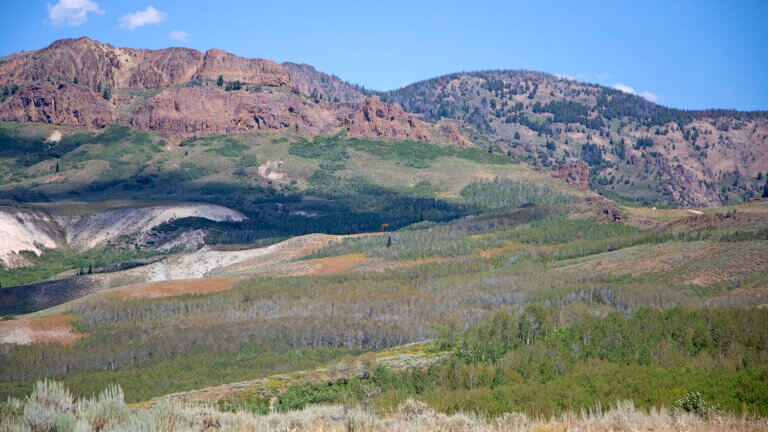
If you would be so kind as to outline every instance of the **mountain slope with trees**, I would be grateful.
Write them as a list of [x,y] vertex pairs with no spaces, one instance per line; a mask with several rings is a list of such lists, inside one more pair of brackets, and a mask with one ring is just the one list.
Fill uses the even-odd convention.
[[409,85],[400,89],[380,93],[381,100],[399,104],[407,111],[419,114],[431,121],[447,118],[455,119],[490,137],[499,149],[544,169],[579,158],[591,166],[591,186],[605,195],[619,200],[692,206],[722,205],[761,196],[765,182],[763,177],[768,170],[768,113],[718,110],[688,111],[662,107],[634,94],[543,73],[518,70],[498,70],[451,74]]

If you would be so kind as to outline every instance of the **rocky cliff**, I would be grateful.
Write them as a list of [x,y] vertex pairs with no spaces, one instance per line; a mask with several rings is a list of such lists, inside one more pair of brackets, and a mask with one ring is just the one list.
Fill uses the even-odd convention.
[[286,86],[290,84],[290,75],[285,67],[269,60],[240,57],[215,48],[204,53],[189,48],[170,48],[158,50],[119,48],[83,37],[78,39],[65,39],[57,41],[44,49],[19,54],[0,60],[0,85],[17,84],[40,81],[69,81],[96,88],[100,87],[116,89],[129,88],[160,88],[182,84],[194,80],[216,80],[220,75],[227,81],[239,80],[245,83],[274,86]]
[[561,179],[579,189],[586,190],[589,188],[589,167],[585,162],[579,161],[575,161],[573,162],[568,162],[561,165],[556,168],[553,174],[554,177]]
[[[204,53],[186,48],[172,48],[157,50],[118,48],[86,38],[60,40],[41,50],[16,54],[0,59],[0,86],[18,85],[22,87],[0,106],[0,119],[7,121],[27,121],[94,127],[102,127],[114,122],[127,122],[137,128],[156,131],[165,138],[183,139],[206,134],[232,134],[255,130],[291,130],[303,135],[332,132],[345,127],[352,136],[423,140],[433,139],[425,123],[396,106],[365,98],[359,90],[335,77],[318,72],[310,66],[287,63],[283,65],[264,59],[245,58],[217,49],[211,49]],[[228,92],[216,83],[220,76],[228,83],[240,81],[241,87]],[[137,96],[136,89],[162,89],[160,93],[150,97]]]
[[13,121],[42,122],[63,125],[78,125],[92,127],[103,127],[113,122],[114,119],[107,102],[103,97],[88,87],[64,83],[56,84],[44,82],[25,86],[15,93],[9,101],[0,107],[0,120]]
[[397,106],[381,102],[373,98],[369,98],[360,104],[348,104],[349,109],[344,118],[344,123],[348,128],[351,135],[366,137],[386,137],[398,139],[414,139],[422,141],[428,141],[432,139],[431,135],[423,126],[421,121],[411,114],[405,112]]
[[130,120],[131,126],[146,130],[153,130],[162,136],[178,139],[210,134],[232,134],[255,130],[292,130],[299,134],[308,136],[320,133],[330,133],[341,128],[347,128],[351,136],[372,137],[387,137],[401,139],[429,140],[431,136],[418,119],[396,107],[371,99],[353,103],[335,103],[315,101],[294,93],[271,93],[227,92],[220,90],[196,87],[168,89],[150,99],[134,113]]

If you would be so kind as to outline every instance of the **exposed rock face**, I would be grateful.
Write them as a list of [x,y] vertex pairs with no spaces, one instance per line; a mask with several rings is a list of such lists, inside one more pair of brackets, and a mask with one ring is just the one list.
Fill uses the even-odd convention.
[[602,197],[587,197],[585,201],[590,211],[594,214],[596,219],[598,222],[607,223],[620,222],[622,218],[621,212],[613,202]]
[[471,147],[472,145],[471,141],[461,134],[455,124],[445,121],[439,123],[438,127],[441,133],[443,133],[449,140],[462,147]]
[[122,49],[128,53],[125,57],[129,59],[135,66],[130,68],[130,73],[127,78],[127,83],[124,79],[118,87],[141,88],[160,88],[187,82],[197,77],[200,66],[203,62],[204,55],[196,50],[184,48],[169,48],[160,50],[138,50]]
[[350,134],[354,136],[373,137],[387,137],[397,139],[412,139],[429,142],[432,138],[428,131],[421,126],[421,122],[414,116],[393,105],[384,103],[374,98],[368,98],[360,105],[354,107],[344,120],[345,125],[348,126]]
[[79,125],[91,127],[103,127],[113,122],[113,117],[110,111],[109,106],[102,96],[87,87],[69,84],[61,84],[41,83],[26,86],[22,88],[6,103],[0,106],[0,120],[7,121],[17,121],[40,122],[64,125]]
[[558,167],[553,174],[554,177],[559,178],[576,187],[583,190],[587,190],[589,187],[588,183],[589,173],[589,167],[584,161],[576,161],[572,162],[568,162]]
[[358,102],[363,101],[365,97],[362,92],[355,87],[343,81],[339,78],[335,76],[320,72],[310,65],[286,62],[281,65],[286,68],[290,74],[293,88],[304,94],[309,95],[316,91],[318,95],[322,95],[325,100],[343,102]]
[[166,222],[187,217],[198,217],[216,221],[243,221],[246,217],[239,212],[225,207],[209,204],[160,204],[148,206],[119,208],[89,213],[72,218],[60,218],[59,224],[66,230],[66,238],[69,246],[81,249],[88,249],[108,242],[123,236],[137,237],[140,241],[142,236],[146,236],[154,227]]
[[219,49],[211,49],[206,52],[203,62],[197,75],[198,78],[216,80],[220,74],[227,81],[239,80],[247,83],[274,86],[290,86],[291,78],[287,70],[279,64],[268,60],[245,58],[231,54]]
[[167,90],[148,100],[146,105],[138,109],[130,121],[131,125],[141,129],[157,131],[161,136],[180,139],[209,134],[230,134],[254,130],[272,130],[291,129],[301,134],[313,134],[330,132],[339,126],[334,111],[334,105],[326,103],[316,104],[303,97],[287,93],[260,93],[230,92],[201,88],[179,88]]
[[145,106],[139,108],[130,120],[132,126],[140,129],[157,131],[161,136],[177,139],[182,139],[209,134],[230,134],[255,130],[279,130],[288,129],[304,135],[332,132],[342,127],[348,127],[350,135],[356,136],[427,140],[431,137],[415,117],[389,105],[373,100],[368,100],[362,103],[337,104],[325,102],[315,102],[299,95],[287,93],[264,93],[230,92],[196,87],[168,89],[148,100]]
[[[165,138],[182,139],[208,134],[231,134],[254,130],[292,130],[303,135],[332,132],[347,127],[351,136],[423,140],[430,140],[431,136],[420,120],[397,107],[372,99],[364,99],[360,91],[335,77],[320,73],[310,66],[289,63],[284,66],[268,60],[243,58],[215,48],[204,53],[187,48],[172,48],[157,50],[118,48],[86,38],[60,40],[41,50],[12,55],[0,60],[0,85],[19,84],[24,85],[10,100],[0,106],[0,119],[102,127],[116,121],[128,121],[133,127],[156,131]],[[118,93],[108,102],[93,87],[150,89],[165,88],[162,92],[146,101],[134,95]],[[225,80],[272,87],[269,92],[223,91],[205,84],[220,77]],[[316,89],[326,100],[313,100],[301,95],[314,93]],[[203,85],[180,87],[175,86],[201,81]],[[66,83],[77,79],[78,84]]]
[[220,74],[228,81],[238,80],[248,83],[275,86],[286,86],[290,84],[290,75],[284,67],[270,60],[244,58],[216,49],[209,50],[204,54],[196,50],[185,48],[171,48],[159,50],[120,48],[85,38],[59,40],[40,50],[7,57],[0,64],[0,85],[13,83],[20,84],[51,79],[58,80],[77,80],[79,84],[95,87],[100,86],[115,88],[160,88],[184,83],[194,79],[217,79]]
[[687,169],[680,164],[671,165],[666,159],[659,157],[645,158],[645,164],[655,171],[659,179],[659,186],[657,187],[663,194],[668,195],[676,202],[685,207],[712,206],[719,206],[723,205],[723,201],[715,190],[708,188],[704,183],[699,181],[691,170]]
[[24,53],[13,63],[0,68],[0,84],[16,83],[20,84],[32,81],[41,81],[50,78],[58,79],[64,77],[70,79],[77,77],[80,84],[96,87],[100,83],[114,87],[116,82],[115,70],[119,68],[121,63],[113,47],[99,43],[87,38],[65,39],[56,41],[46,48],[32,52]]
[[0,207],[0,267],[12,268],[28,265],[27,260],[19,252],[24,251],[30,251],[39,256],[44,248],[55,248],[62,242],[56,228],[56,223],[44,213],[5,207]]

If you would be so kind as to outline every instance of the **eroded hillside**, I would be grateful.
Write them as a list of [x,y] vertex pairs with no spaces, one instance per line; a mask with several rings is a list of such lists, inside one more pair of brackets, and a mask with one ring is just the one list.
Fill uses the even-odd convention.
[[574,160],[585,160],[591,167],[591,187],[617,199],[650,203],[664,202],[686,206],[720,205],[724,202],[737,202],[762,195],[768,170],[768,114],[761,112],[742,112],[718,110],[700,111],[682,111],[657,105],[640,97],[612,89],[536,72],[509,70],[451,74],[380,94],[383,100],[399,104],[406,110],[435,120],[445,117],[456,119],[493,138],[493,146],[542,168],[555,167]]
[[43,49],[13,55],[0,60],[0,84],[7,90],[3,98],[9,99],[0,105],[0,119],[6,121],[44,122],[59,125],[102,127],[115,122],[126,122],[139,129],[152,130],[165,138],[180,139],[220,133],[232,134],[255,130],[288,130],[307,136],[346,129],[353,136],[427,140],[431,138],[426,124],[396,107],[371,99],[365,100],[357,89],[336,78],[316,71],[307,65],[279,64],[263,59],[243,58],[218,49],[211,49],[204,53],[187,48],[172,48],[157,50],[118,48],[86,38],[60,40]]

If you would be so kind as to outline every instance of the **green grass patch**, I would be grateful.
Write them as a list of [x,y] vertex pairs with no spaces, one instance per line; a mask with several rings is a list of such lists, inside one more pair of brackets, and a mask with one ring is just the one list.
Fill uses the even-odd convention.
[[39,256],[25,252],[25,258],[31,262],[32,266],[0,270],[0,284],[4,287],[32,284],[48,280],[55,275],[70,270],[87,270],[89,266],[96,268],[118,263],[151,257],[159,254],[158,252],[149,250],[145,251],[130,249],[117,250],[108,248],[98,248],[79,253],[64,249],[57,249],[47,250]]

